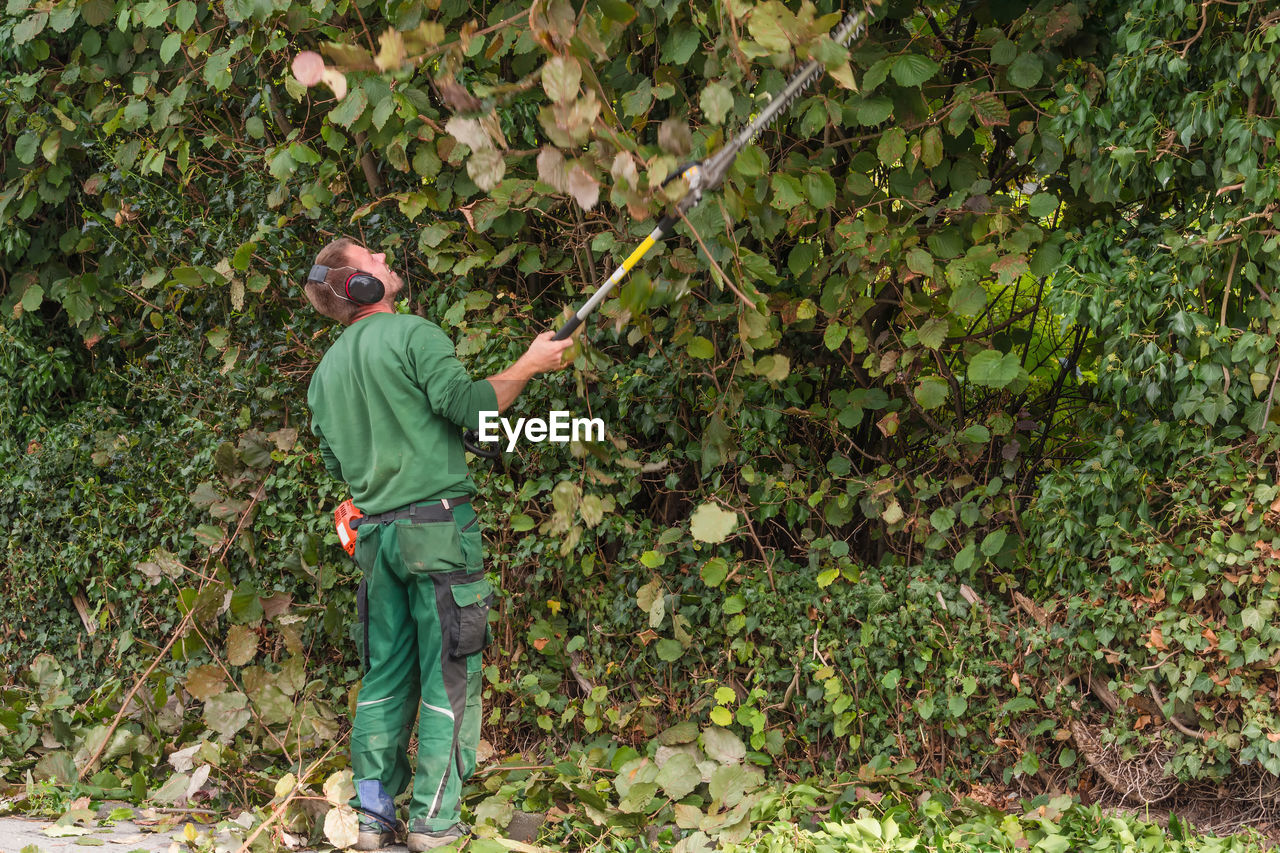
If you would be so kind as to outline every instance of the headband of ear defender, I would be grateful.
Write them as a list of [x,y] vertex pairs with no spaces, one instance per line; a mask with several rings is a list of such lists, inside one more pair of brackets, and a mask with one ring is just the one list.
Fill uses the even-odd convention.
[[[335,295],[357,304],[366,305],[378,303],[383,299],[385,288],[380,279],[367,273],[356,270],[345,279],[344,286],[345,295],[334,291]],[[317,264],[312,267],[307,278],[307,282],[327,283],[327,277],[332,268]],[[354,269],[349,266],[344,269]]]

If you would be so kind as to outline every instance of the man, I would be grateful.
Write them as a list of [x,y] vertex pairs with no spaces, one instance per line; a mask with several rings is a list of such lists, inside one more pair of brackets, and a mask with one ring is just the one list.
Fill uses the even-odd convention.
[[[461,786],[474,770],[480,731],[481,652],[487,637],[487,617],[492,591],[483,571],[481,529],[470,500],[477,490],[467,473],[461,431],[478,428],[479,412],[507,409],[534,375],[559,368],[569,341],[551,341],[551,331],[538,336],[518,360],[499,374],[474,382],[468,377],[444,331],[427,320],[392,310],[404,281],[386,266],[386,257],[344,237],[321,250],[304,289],[315,310],[347,327],[316,368],[307,395],[325,468],[348,484],[355,504],[362,512],[354,555],[364,574],[361,614],[366,671],[359,690],[351,739],[352,764],[361,821],[357,850],[374,850],[394,842],[399,831],[393,800],[414,781],[406,843],[411,851],[427,850],[461,839],[469,831],[459,822]],[[416,771],[409,765],[407,750],[415,716],[418,736]]]

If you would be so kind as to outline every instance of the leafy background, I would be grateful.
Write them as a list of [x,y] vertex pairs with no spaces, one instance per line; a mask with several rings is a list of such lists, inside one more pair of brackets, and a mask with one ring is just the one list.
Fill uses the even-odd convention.
[[[722,190],[707,197],[585,326],[571,370],[531,385],[516,415],[566,409],[606,421],[605,443],[528,447],[479,472],[493,572],[504,592],[487,669],[485,737],[495,759],[533,770],[496,771],[472,793],[494,823],[568,799],[620,833],[684,820],[705,837],[747,832],[770,784],[818,776],[893,795],[929,779],[961,792],[983,784],[1137,805],[1194,804],[1228,791],[1247,820],[1274,814],[1280,761],[1276,442],[1276,65],[1280,18],[1263,2],[881,2],[849,51],[826,36],[846,9],[823,3],[532,2],[145,2],[9,0],[0,19],[2,360],[3,592],[13,614],[1,630],[0,768],[8,785],[48,780],[92,794],[249,806],[303,835],[340,796],[344,733],[359,672],[351,618],[356,570],[336,546],[328,513],[345,495],[318,465],[303,395],[310,370],[337,333],[307,308],[297,281],[321,243],[346,232],[389,254],[412,285],[406,307],[444,325],[474,376],[497,372],[627,256],[683,185],[663,183],[683,162],[712,152],[810,57],[828,74],[737,159]],[[301,50],[323,56],[324,81],[308,89],[294,73]]]

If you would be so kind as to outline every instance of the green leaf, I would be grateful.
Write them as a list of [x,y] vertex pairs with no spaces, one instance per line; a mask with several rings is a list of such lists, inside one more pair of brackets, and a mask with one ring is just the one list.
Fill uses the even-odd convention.
[[506,165],[505,160],[501,153],[495,149],[485,149],[473,152],[467,161],[467,173],[478,188],[487,192],[494,190],[504,177]]
[[772,205],[780,209],[790,209],[804,204],[806,200],[801,184],[794,176],[778,173],[774,173],[771,177],[770,184],[774,194]]
[[875,62],[869,67],[862,79],[862,91],[868,94],[872,92],[888,77],[892,64],[893,57],[886,57]]
[[231,264],[234,269],[242,272],[247,270],[257,248],[257,242],[246,242],[239,246],[232,259]]
[[954,510],[948,507],[943,507],[934,511],[930,514],[929,521],[932,528],[938,532],[945,533],[954,525],[956,517]]
[[20,45],[30,41],[40,34],[44,29],[48,20],[48,12],[38,12],[26,17],[12,28],[12,44]]
[[724,727],[713,726],[703,729],[701,740],[703,749],[710,758],[724,765],[740,763],[746,757],[746,748],[741,739]]
[[24,311],[33,312],[39,309],[43,302],[45,296],[44,289],[38,284],[30,284],[23,293],[21,304]]
[[748,790],[759,782],[760,774],[758,770],[736,763],[722,766],[714,770],[708,785],[708,791],[713,803],[720,803],[727,807],[732,807],[742,802]]
[[210,729],[229,739],[241,730],[250,720],[251,714],[247,706],[247,697],[240,691],[215,695],[206,702],[204,714],[204,722]]
[[656,651],[660,660],[670,663],[680,659],[684,653],[684,648],[679,642],[673,639],[663,638],[656,643]]
[[922,275],[930,275],[933,271],[933,260],[931,255],[921,247],[917,246],[907,251],[906,256],[906,262],[908,269],[917,274]]
[[768,355],[760,358],[754,365],[753,372],[774,382],[782,382],[788,375],[790,371],[790,361],[788,356],[782,355]]
[[738,519],[737,513],[723,508],[713,503],[702,503],[693,512],[690,519],[690,534],[698,541],[710,543],[724,542],[738,527]]
[[363,88],[358,87],[349,91],[339,104],[329,114],[330,121],[341,126],[350,128],[360,117],[368,106],[368,99]]
[[944,404],[950,391],[950,387],[946,380],[940,377],[924,377],[914,390],[914,395],[921,408],[928,410],[934,409]]
[[422,145],[417,150],[412,160],[412,167],[417,174],[423,177],[433,177],[441,171],[442,163],[434,150],[430,146]]
[[880,163],[886,166],[891,166],[901,159],[907,148],[906,132],[900,127],[895,126],[888,129],[882,134],[876,149],[877,157]]
[[891,73],[895,81],[900,85],[906,87],[915,87],[921,85],[936,74],[940,66],[930,58],[917,54],[905,54],[898,57],[894,61]]
[[693,756],[686,752],[675,752],[660,768],[655,781],[669,799],[679,800],[693,792],[702,781],[702,775]]
[[686,350],[691,357],[699,359],[710,359],[714,357],[715,353],[714,345],[707,338],[700,336],[695,336],[690,340],[686,346]]
[[720,82],[712,82],[703,89],[700,98],[700,108],[709,121],[715,124],[722,124],[726,116],[733,107],[733,96],[729,88]]
[[886,97],[867,98],[856,108],[856,116],[858,123],[864,126],[873,126],[881,124],[894,114],[894,104],[892,100]]
[[719,587],[727,578],[729,567],[727,561],[718,556],[707,561],[701,569],[700,576],[705,585],[711,587]]
[[946,228],[934,234],[929,235],[926,241],[931,251],[937,258],[948,260],[955,258],[963,252],[965,243],[957,228]]
[[974,356],[969,362],[967,369],[967,377],[972,384],[999,389],[1003,389],[1012,383],[1020,374],[1021,362],[1016,353],[1002,353],[996,350],[985,350]]
[[59,33],[66,33],[80,17],[79,10],[76,4],[71,2],[63,2],[55,6],[50,12],[48,23],[49,28]]
[[825,171],[812,171],[805,174],[803,178],[803,186],[810,203],[816,208],[821,209],[832,206],[836,199],[836,187],[834,179]]
[[233,666],[243,666],[251,662],[257,654],[259,637],[256,631],[244,625],[232,625],[228,632],[226,641],[227,655],[227,662]]
[[653,102],[653,93],[652,84],[646,79],[636,88],[624,94],[621,99],[623,110],[626,115],[633,116],[640,116],[646,114]]
[[634,8],[623,0],[599,0],[599,5],[605,16],[615,21],[622,23],[628,23],[635,18],[636,12]]
[[371,123],[374,128],[378,130],[382,130],[390,116],[397,107],[397,103],[394,98],[388,97],[384,97],[375,105],[370,117]]
[[195,3],[190,0],[182,0],[177,5],[174,12],[174,25],[177,31],[182,32],[190,31],[195,21],[197,10]]
[[236,587],[232,594],[229,606],[231,618],[238,624],[256,626],[261,623],[264,615],[258,591],[248,584],[243,584]]
[[662,51],[661,61],[679,66],[687,64],[701,43],[701,34],[691,26],[671,32]]
[[790,49],[791,43],[785,28],[776,16],[771,4],[763,4],[753,9],[748,20],[747,28],[752,38],[769,52],[784,52]]
[[659,745],[672,746],[691,743],[697,739],[699,733],[697,724],[690,720],[684,720],[662,731],[657,738]]
[[980,549],[983,554],[988,557],[995,556],[1003,547],[1007,537],[1006,531],[998,529],[993,531],[986,536],[981,544]]
[[[987,294],[985,289],[979,282],[960,285],[948,300],[949,307],[957,314],[963,316],[975,316],[985,308],[987,303]],[[948,273],[953,269],[949,264]]]
[[1040,58],[1035,54],[1023,53],[1007,68],[1006,75],[1010,83],[1019,88],[1024,89],[1030,88],[1038,83],[1042,75],[1042,66]]
[[734,163],[734,169],[740,174],[746,177],[756,176],[764,173],[769,165],[768,157],[760,147],[755,145],[751,145],[744,148],[738,155]]
[[1049,834],[1040,839],[1032,849],[1041,853],[1067,853],[1072,850],[1073,844],[1072,839],[1066,835],[1058,834]]
[[935,126],[927,129],[921,137],[921,147],[920,162],[927,168],[934,169],[941,161],[944,153],[941,129]]
[[989,92],[984,92],[974,97],[971,102],[973,113],[984,127],[990,127],[1000,125],[1009,125],[1010,115],[1007,106],[993,94]]
[[1017,53],[1017,47],[1015,43],[1008,39],[1000,39],[990,48],[990,59],[993,64],[1002,65],[1007,65],[1015,60]]
[[1059,203],[1057,198],[1053,195],[1049,193],[1037,193],[1030,198],[1027,207],[1028,213],[1033,217],[1038,219],[1050,216],[1056,211]]
[[581,79],[581,68],[577,60],[572,57],[554,56],[545,63],[542,70],[542,85],[549,98],[556,103],[568,102],[576,98],[579,92]]
[[230,48],[210,53],[206,58],[202,72],[203,79],[216,91],[224,91],[231,85],[232,75],[230,71],[230,65],[234,51]]
[[24,164],[29,164],[33,162],[39,147],[40,138],[39,135],[31,131],[27,131],[19,135],[15,144],[15,153],[19,161]]
[[949,327],[947,321],[940,318],[929,318],[917,331],[917,338],[920,344],[931,350],[940,349],[945,342]]
[[182,34],[179,32],[173,32],[166,36],[161,45],[158,52],[160,58],[162,62],[167,63],[174,57],[180,48],[182,43]]

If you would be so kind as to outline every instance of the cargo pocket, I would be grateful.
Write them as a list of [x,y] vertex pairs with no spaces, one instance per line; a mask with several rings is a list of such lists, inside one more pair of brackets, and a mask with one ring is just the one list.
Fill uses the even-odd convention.
[[414,574],[457,571],[465,568],[458,527],[452,520],[427,523],[404,521],[394,523],[401,560],[407,572]]
[[459,526],[459,538],[462,557],[468,572],[480,572],[483,568],[483,529],[478,516],[470,507],[463,507],[458,509],[455,518]]
[[493,599],[493,589],[488,580],[482,578],[472,582],[451,585],[451,593],[459,613],[454,626],[450,656],[455,659],[464,659],[479,652],[487,645],[488,615]]

